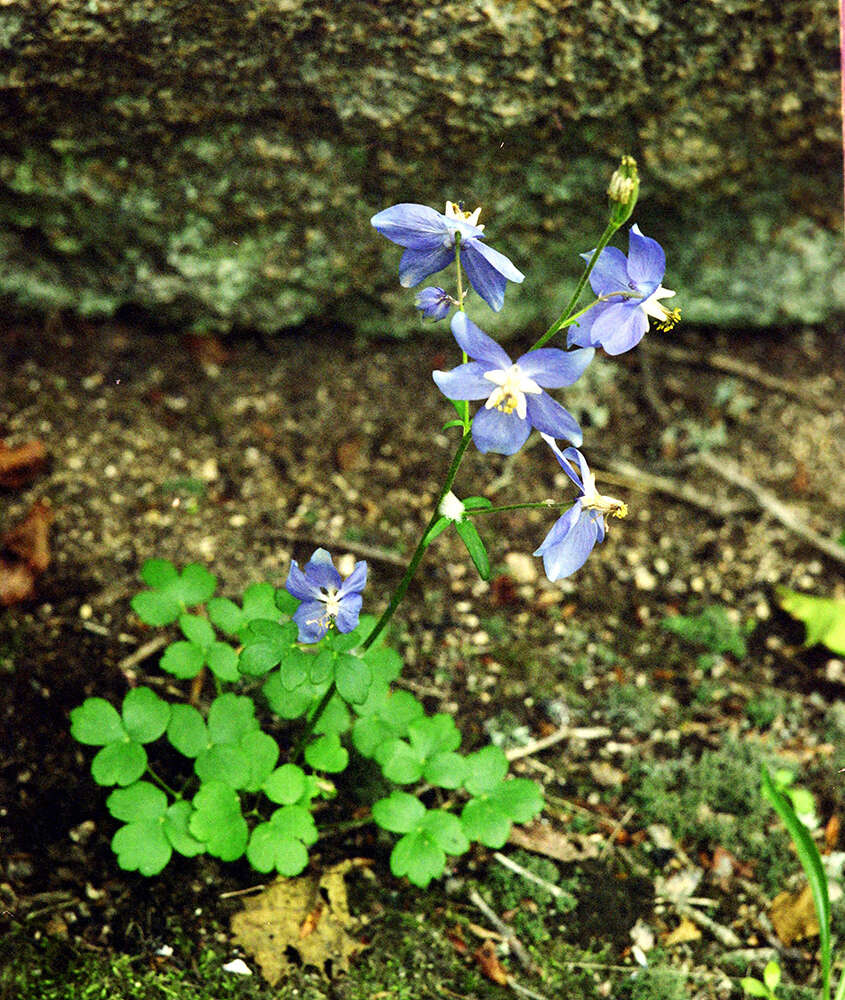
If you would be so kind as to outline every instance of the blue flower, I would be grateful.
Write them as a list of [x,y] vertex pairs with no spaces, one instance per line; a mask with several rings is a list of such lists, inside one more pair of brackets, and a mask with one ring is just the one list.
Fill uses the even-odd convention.
[[298,641],[304,643],[314,643],[319,641],[334,624],[340,633],[348,633],[357,626],[362,604],[362,592],[366,583],[367,565],[365,561],[356,562],[352,573],[344,580],[335,568],[331,556],[326,550],[319,548],[312,555],[303,572],[296,562],[292,563],[285,586],[289,593],[302,602],[294,613],[293,618],[299,628]]
[[[607,516],[623,517],[627,516],[627,506],[620,500],[599,494],[596,489],[595,480],[582,453],[573,447],[562,453],[552,438],[543,434],[544,440],[548,443],[562,468],[579,490],[581,494],[570,509],[557,521],[540,546],[533,554],[543,558],[545,572],[549,580],[556,581],[571,575],[583,565],[595,545],[604,540]],[[580,474],[576,473],[573,464],[577,464]]]
[[[661,286],[666,264],[664,251],[658,242],[643,235],[635,224],[629,232],[629,252],[627,257],[617,248],[607,247],[602,250],[590,275],[591,287],[597,296],[613,296],[611,301],[598,304],[589,310],[568,332],[568,346],[601,347],[610,355],[618,355],[636,346],[649,328],[649,316],[659,320],[658,328],[669,329],[680,320],[679,310],[669,310],[659,303],[659,299],[674,296],[675,292]],[[582,259],[589,260],[593,254],[581,254]]]
[[564,437],[578,445],[582,440],[582,433],[574,418],[541,387],[555,388],[571,385],[578,379],[594,356],[594,350],[590,349],[569,352],[552,348],[541,348],[524,354],[514,363],[500,346],[467,318],[466,313],[458,312],[452,318],[451,329],[460,347],[472,359],[449,372],[435,371],[433,377],[439,389],[451,400],[487,400],[472,421],[472,437],[479,451],[509,455],[518,451],[526,441],[532,426],[553,437]]
[[422,204],[400,203],[373,215],[371,223],[380,233],[393,242],[406,248],[399,265],[400,284],[405,287],[412,287],[451,264],[455,257],[456,234],[460,234],[460,258],[472,288],[497,312],[503,307],[506,281],[523,282],[524,276],[506,256],[483,243],[483,225],[477,225],[480,208],[469,214],[448,201],[444,215]]
[[415,296],[415,306],[425,317],[436,321],[445,318],[453,306],[457,304],[455,300],[439,286],[428,286]]

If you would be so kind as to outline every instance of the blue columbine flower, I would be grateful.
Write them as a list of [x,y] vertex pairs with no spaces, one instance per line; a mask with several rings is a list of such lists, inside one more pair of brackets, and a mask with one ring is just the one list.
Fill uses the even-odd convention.
[[362,604],[362,592],[366,583],[367,565],[365,561],[356,562],[352,573],[344,580],[334,566],[331,555],[324,549],[318,548],[312,555],[303,572],[296,563],[292,562],[285,586],[289,593],[302,602],[292,616],[299,628],[298,641],[304,643],[314,643],[320,641],[333,624],[342,633],[348,633],[357,626]]
[[370,222],[380,233],[393,242],[406,248],[399,265],[400,284],[412,288],[427,277],[444,269],[454,260],[456,234],[460,234],[461,260],[471,286],[496,312],[503,307],[506,281],[523,282],[524,276],[506,256],[483,243],[483,225],[477,225],[480,208],[469,214],[449,201],[443,214],[427,206],[413,203],[401,203],[375,214]]
[[[542,438],[548,443],[564,471],[580,491],[581,495],[567,512],[557,521],[540,546],[533,554],[543,558],[545,572],[549,580],[556,581],[571,575],[583,565],[595,545],[604,540],[607,516],[624,517],[628,514],[625,502],[599,494],[596,489],[595,480],[582,453],[575,448],[569,448],[562,453],[552,438],[543,433]],[[573,464],[577,464],[580,474],[576,473]]]
[[[617,248],[607,247],[602,250],[590,275],[591,287],[597,296],[613,295],[611,300],[595,306],[568,331],[568,345],[602,347],[609,355],[618,355],[636,346],[649,328],[649,316],[659,320],[658,328],[669,329],[681,318],[678,310],[669,310],[659,303],[659,299],[674,296],[675,292],[661,286],[666,264],[664,250],[656,240],[645,237],[635,224],[629,232],[629,252],[627,257]],[[589,260],[593,254],[581,254],[582,259]]]
[[457,304],[455,299],[439,286],[428,286],[415,296],[415,306],[425,318],[431,319],[436,321],[445,318],[453,306]]
[[542,387],[555,388],[571,385],[578,379],[594,356],[593,348],[569,352],[552,348],[543,348],[527,352],[514,363],[499,345],[467,318],[466,313],[458,312],[452,318],[451,329],[460,347],[472,360],[448,372],[434,371],[433,377],[439,389],[451,400],[469,400],[486,399],[484,406],[476,413],[472,423],[473,440],[481,453],[492,452],[508,455],[517,452],[526,441],[532,426],[553,437],[564,437],[579,445],[582,440],[582,433],[575,419],[558,403],[543,391]]

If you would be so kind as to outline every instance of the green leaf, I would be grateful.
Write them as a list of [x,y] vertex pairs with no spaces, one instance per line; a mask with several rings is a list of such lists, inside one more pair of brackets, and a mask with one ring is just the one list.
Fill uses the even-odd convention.
[[335,653],[329,648],[324,648],[315,656],[310,657],[310,661],[309,680],[312,685],[327,685],[334,679],[335,665]]
[[492,503],[488,498],[479,496],[472,496],[463,500],[464,507],[468,510],[488,509],[492,507]]
[[172,847],[165,834],[161,820],[150,822],[134,822],[121,827],[115,833],[111,842],[112,849],[117,856],[118,864],[123,870],[132,871],[137,870],[141,874],[148,877],[159,874],[168,863],[172,855]]
[[508,771],[508,761],[503,751],[498,747],[490,745],[466,757],[468,774],[464,786],[471,795],[478,795],[490,791],[504,779]]
[[276,589],[275,598],[275,602],[278,609],[283,615],[292,615],[300,604],[299,600],[295,598],[284,588]]
[[167,737],[172,746],[186,757],[194,758],[209,745],[209,738],[205,723],[200,713],[192,706],[184,704],[172,704],[171,709],[171,717],[167,729]]
[[307,762],[315,770],[330,773],[338,773],[343,771],[348,763],[348,751],[341,745],[339,737],[336,733],[329,733],[321,736],[306,747],[304,756]]
[[157,590],[147,590],[134,595],[129,603],[132,609],[144,623],[153,626],[163,626],[171,623],[176,620],[181,610],[181,604],[175,597]]
[[781,607],[795,617],[804,622],[806,629],[805,645],[809,647],[818,643],[826,646],[833,652],[839,655],[845,655],[845,599],[824,598],[796,592],[780,586],[777,591]]
[[238,747],[231,744],[216,744],[200,752],[195,761],[195,772],[202,782],[221,781],[233,789],[243,788],[249,783],[250,773],[250,763],[246,755]]
[[431,837],[446,854],[453,855],[460,855],[469,850],[470,845],[461,822],[457,816],[442,809],[432,809],[427,812],[422,821],[419,828],[428,833]]
[[518,823],[526,823],[530,821],[541,812],[543,805],[543,796],[537,783],[529,779],[523,778],[513,778],[503,782],[489,794],[490,801],[512,821]]
[[290,805],[275,810],[270,819],[271,824],[287,836],[294,837],[309,845],[315,843],[318,838],[318,831],[312,815],[308,809],[297,805]]
[[264,792],[271,801],[284,805],[291,805],[297,802],[304,796],[306,789],[306,775],[298,766],[291,763],[287,763],[279,767],[268,776],[263,785]]
[[763,981],[766,987],[773,993],[777,988],[781,979],[781,970],[779,964],[773,960],[768,962],[764,969],[763,976]]
[[238,652],[226,642],[214,641],[206,651],[206,662],[213,674],[221,681],[233,683],[240,679]]
[[746,657],[747,651],[743,627],[731,620],[725,608],[720,605],[713,605],[704,608],[699,614],[691,616],[670,616],[661,620],[662,627],[676,634],[689,643],[702,646],[714,653],[729,653],[737,659]]
[[189,824],[193,811],[192,805],[188,801],[181,800],[176,802],[167,809],[164,820],[163,829],[168,841],[175,850],[184,856],[192,857],[205,852],[205,845],[190,833]]
[[79,742],[84,744],[102,746],[125,738],[126,733],[119,713],[109,702],[102,698],[94,697],[87,699],[79,706],[70,711],[71,735]]
[[212,598],[207,605],[207,609],[210,621],[223,632],[231,636],[237,636],[240,629],[247,620],[243,612],[234,602],[227,598]]
[[770,993],[762,982],[752,977],[743,977],[740,981],[740,985],[744,992],[750,996],[764,998],[770,998]]
[[372,807],[372,816],[377,825],[389,831],[396,833],[406,833],[416,828],[426,814],[426,808],[415,796],[399,791],[394,791],[390,796],[376,801]]
[[455,522],[456,531],[463,542],[482,580],[490,580],[490,563],[484,544],[473,522],[469,520]]
[[240,655],[240,669],[243,673],[253,676],[262,676],[279,664],[289,654],[296,637],[296,626],[292,623],[282,625],[277,622],[261,619],[254,619],[241,631],[244,647]]
[[391,739],[395,738],[393,729],[378,716],[370,716],[357,719],[353,728],[353,743],[358,752],[364,757],[372,758],[380,745]]
[[302,841],[288,836],[268,822],[257,825],[252,832],[247,850],[247,857],[253,868],[260,872],[270,872],[275,868],[282,876],[291,877],[300,873],[308,864],[308,852]]
[[460,746],[461,735],[452,717],[444,713],[438,713],[432,716],[419,718],[411,722],[408,727],[408,735],[410,742],[421,758],[426,759],[436,753],[455,750]]
[[129,787],[115,790],[107,797],[106,806],[113,817],[126,822],[157,821],[164,813],[167,808],[167,796],[163,791],[146,781],[139,781]]
[[275,600],[276,591],[272,584],[264,582],[252,585],[245,590],[243,597],[243,612],[247,619],[266,619],[277,622],[280,616],[278,607]]
[[144,583],[149,587],[159,589],[178,579],[178,573],[174,565],[167,560],[155,558],[145,561],[141,569],[140,575]]
[[278,671],[272,673],[262,688],[263,693],[272,711],[283,719],[291,720],[304,716],[314,702],[315,696],[314,690],[310,684],[304,684],[293,690],[288,690],[283,683]]
[[219,781],[211,781],[202,785],[193,800],[194,811],[189,822],[190,833],[199,840],[205,843],[208,853],[225,861],[235,860],[245,852],[249,834],[247,825],[241,813],[240,801],[236,792],[227,785]]
[[167,586],[168,592],[182,602],[186,607],[202,603],[211,598],[217,585],[217,578],[199,563],[192,563],[185,567],[178,581],[171,581]]
[[130,737],[139,743],[149,743],[158,739],[166,730],[170,717],[170,704],[160,698],[149,688],[141,687],[130,690],[124,698],[122,709],[123,724]]
[[215,634],[212,626],[206,618],[196,615],[186,613],[179,616],[179,625],[186,639],[205,649],[215,640]]
[[442,432],[453,427],[459,427],[463,428],[463,419],[454,419],[445,423],[441,429]]
[[365,660],[347,653],[340,653],[335,668],[335,681],[339,695],[346,701],[352,704],[361,704],[366,700],[373,678],[372,670]]
[[786,826],[797,852],[810,886],[820,929],[820,949],[822,972],[822,997],[829,997],[831,968],[831,933],[830,928],[831,914],[827,879],[818,850],[808,830],[799,819],[788,799],[778,791],[764,764],[761,775],[762,793]]
[[123,786],[131,785],[145,772],[147,764],[147,756],[143,746],[133,741],[126,740],[108,744],[97,753],[91,763],[91,771],[96,783],[105,786],[117,784]]
[[244,787],[247,792],[258,792],[276,765],[280,753],[278,744],[272,736],[259,730],[253,730],[242,737],[239,743],[239,748],[245,755],[249,763],[249,775]]
[[281,659],[282,653],[274,643],[264,640],[258,640],[245,645],[240,652],[238,667],[240,672],[249,676],[262,676],[278,665]]
[[210,706],[207,723],[209,735],[212,743],[236,743],[248,732],[260,727],[255,715],[255,705],[251,698],[227,693],[216,698]]
[[416,830],[402,837],[393,848],[390,860],[391,871],[397,877],[406,876],[411,883],[421,888],[427,887],[431,880],[443,874],[447,856],[430,834],[424,831]]
[[169,645],[165,651],[159,663],[161,669],[181,679],[187,679],[195,677],[203,666],[205,659],[205,654],[203,649],[191,642],[180,640]]
[[364,658],[373,671],[374,682],[389,684],[399,676],[403,665],[401,657],[396,650],[386,646],[373,646],[364,653]]
[[404,740],[393,738],[375,748],[375,758],[381,768],[385,778],[397,784],[408,784],[418,781],[422,775],[424,763],[423,757]]
[[497,849],[502,847],[506,842],[510,832],[511,822],[505,814],[485,796],[471,799],[465,804],[461,814],[461,822],[466,835],[472,840],[477,841],[489,847]]
[[292,646],[283,656],[280,663],[279,675],[282,683],[286,690],[291,691],[301,686],[308,678],[310,672],[311,654]]
[[448,528],[453,522],[449,517],[441,516],[431,527],[424,537],[422,544],[427,547]]
[[457,789],[462,785],[467,775],[467,767],[465,758],[454,752],[443,752],[434,754],[426,763],[423,772],[424,779],[430,784],[449,789]]
[[335,694],[328,703],[322,715],[314,727],[315,734],[339,735],[344,733],[350,728],[351,718],[345,703],[342,698]]

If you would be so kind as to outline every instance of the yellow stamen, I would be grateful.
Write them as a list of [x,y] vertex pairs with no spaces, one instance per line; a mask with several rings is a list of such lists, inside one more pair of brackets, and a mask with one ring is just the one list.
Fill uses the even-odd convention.
[[677,308],[670,310],[665,307],[661,306],[665,314],[665,319],[656,324],[658,331],[667,332],[674,328],[681,320],[681,310]]

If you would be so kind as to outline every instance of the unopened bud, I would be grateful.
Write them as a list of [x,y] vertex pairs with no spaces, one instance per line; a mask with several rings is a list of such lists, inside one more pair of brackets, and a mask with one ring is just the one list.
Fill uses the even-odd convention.
[[464,505],[456,495],[450,491],[443,498],[438,509],[438,513],[442,516],[454,521],[462,521],[465,511]]
[[639,180],[636,162],[632,156],[624,155],[621,160],[619,168],[612,175],[607,193],[610,201],[610,222],[618,227],[622,225],[629,219],[635,208],[639,191]]

